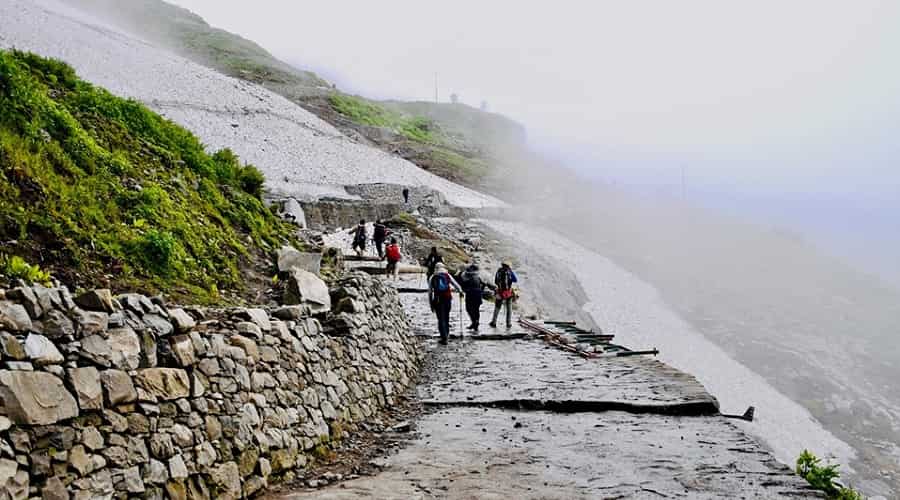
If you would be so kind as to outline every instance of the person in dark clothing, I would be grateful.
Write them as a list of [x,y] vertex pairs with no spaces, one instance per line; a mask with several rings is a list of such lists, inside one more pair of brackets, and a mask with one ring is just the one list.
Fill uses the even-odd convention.
[[354,235],[352,245],[352,249],[361,257],[365,251],[367,238],[367,233],[365,225],[365,220],[361,220],[356,228],[349,230]]
[[435,268],[435,272],[429,281],[429,301],[431,306],[431,310],[436,314],[438,322],[438,329],[440,337],[439,343],[446,345],[448,341],[450,333],[450,314],[452,310],[453,288],[462,295],[462,290],[458,283],[451,277],[443,263],[438,263]]
[[402,193],[404,199],[404,203],[407,204],[409,203],[409,198],[410,192],[408,188],[403,188]]
[[495,294],[495,306],[493,314],[493,318],[489,326],[496,329],[496,324],[501,308],[506,306],[506,322],[507,328],[511,328],[512,324],[512,304],[514,295],[513,284],[517,282],[517,278],[511,267],[510,262],[503,262],[495,275],[494,283],[496,287]]
[[381,220],[376,220],[373,232],[373,238],[379,259],[384,257],[383,248],[384,243],[391,232],[383,223]]
[[443,263],[443,260],[436,247],[432,247],[430,252],[428,256],[424,259],[423,264],[427,270],[427,277],[429,281],[434,274],[437,263]]
[[467,329],[477,332],[479,328],[480,318],[480,308],[483,302],[483,296],[485,288],[493,288],[493,286],[486,283],[480,278],[480,270],[477,264],[473,263],[467,267],[461,276],[459,281],[465,295],[465,300],[467,313],[470,319],[470,324]]

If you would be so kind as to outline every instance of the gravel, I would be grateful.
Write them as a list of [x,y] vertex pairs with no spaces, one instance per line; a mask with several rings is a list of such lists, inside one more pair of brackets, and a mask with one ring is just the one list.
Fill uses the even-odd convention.
[[191,130],[212,150],[228,147],[264,172],[271,187],[280,194],[308,197],[310,191],[329,190],[321,186],[339,186],[380,182],[430,187],[442,192],[451,204],[464,207],[499,206],[502,202],[429,173],[406,161],[376,149],[353,142],[333,127],[290,101],[258,86],[228,77],[116,30],[53,0],[0,0],[0,47],[26,50],[63,60],[73,66],[82,78],[102,86],[116,94],[141,101],[156,111]]

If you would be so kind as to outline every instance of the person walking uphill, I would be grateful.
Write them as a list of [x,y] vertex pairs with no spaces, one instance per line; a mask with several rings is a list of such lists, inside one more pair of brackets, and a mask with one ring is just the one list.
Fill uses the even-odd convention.
[[435,274],[430,278],[429,285],[429,299],[432,311],[436,314],[438,323],[438,329],[440,337],[439,343],[445,346],[448,342],[450,331],[450,314],[452,310],[452,302],[453,288],[462,295],[462,290],[458,283],[451,277],[443,263],[438,263],[435,268]]
[[401,251],[396,239],[392,237],[389,244],[386,249],[386,257],[387,263],[385,272],[387,276],[392,276],[394,280],[398,279],[399,270],[398,265],[402,257]]
[[480,278],[480,270],[477,264],[473,263],[467,267],[460,277],[460,282],[465,296],[466,310],[470,320],[469,330],[478,331],[480,322],[480,308],[483,302],[483,294],[486,287],[494,288],[493,286],[486,283]]
[[506,310],[506,322],[507,328],[511,328],[512,324],[512,304],[514,295],[513,284],[517,282],[517,278],[510,265],[509,262],[503,262],[495,275],[494,283],[496,287],[495,294],[495,306],[493,314],[493,318],[489,326],[496,329],[496,323],[501,309],[505,304]]
[[384,256],[383,245],[388,236],[390,236],[391,232],[383,223],[381,220],[376,220],[373,232],[373,240],[375,244],[377,253],[379,258],[383,258]]
[[360,220],[358,226],[348,231],[353,234],[352,249],[356,252],[359,257],[361,257],[365,251],[367,237],[367,233],[365,225],[365,220]]
[[443,263],[443,260],[436,247],[431,247],[431,250],[428,256],[424,259],[423,264],[426,268],[427,272],[427,276],[429,280],[434,275],[436,267],[438,263]]

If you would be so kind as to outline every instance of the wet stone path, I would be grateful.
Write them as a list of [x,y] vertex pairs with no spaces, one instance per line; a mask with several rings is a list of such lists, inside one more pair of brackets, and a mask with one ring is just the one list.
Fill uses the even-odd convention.
[[[416,392],[427,407],[398,453],[384,459],[384,469],[377,476],[359,478],[318,490],[290,493],[286,499],[329,499],[532,498],[537,499],[612,498],[790,498],[819,496],[806,483],[730,422],[717,414],[715,401],[693,377],[647,357],[583,359],[547,345],[538,339],[476,340],[467,335],[442,347],[432,336],[424,344],[429,353],[422,381]],[[422,336],[435,335],[435,322],[424,294],[402,294],[401,299],[414,324],[415,333]],[[410,275],[397,286],[416,288],[422,278]],[[482,330],[521,338],[522,330]],[[454,307],[452,331],[459,333],[458,308]]]

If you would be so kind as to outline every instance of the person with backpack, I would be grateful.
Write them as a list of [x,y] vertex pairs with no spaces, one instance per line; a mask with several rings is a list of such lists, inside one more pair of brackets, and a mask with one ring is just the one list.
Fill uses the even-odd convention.
[[479,266],[475,263],[471,263],[461,275],[459,281],[465,295],[466,310],[470,320],[469,330],[477,332],[479,328],[480,318],[480,308],[483,302],[483,296],[485,288],[493,288],[493,286],[486,283],[481,279]]
[[452,303],[453,289],[462,294],[462,290],[458,283],[451,277],[443,263],[438,263],[435,267],[435,271],[429,282],[429,299],[432,311],[436,314],[438,322],[438,329],[440,337],[439,343],[445,346],[448,342],[450,331],[450,314],[452,310]]
[[384,257],[383,249],[383,245],[388,236],[390,236],[391,232],[383,223],[381,220],[376,220],[374,227],[373,234],[373,240],[375,244],[377,252],[379,259]]
[[493,314],[493,318],[489,325],[492,328],[496,328],[496,323],[501,309],[505,304],[506,310],[506,322],[507,328],[511,328],[512,324],[512,303],[514,295],[513,284],[517,282],[517,278],[511,267],[510,263],[505,261],[495,274],[494,283],[496,287],[495,294],[495,306]]
[[443,260],[436,247],[432,247],[429,254],[424,260],[422,265],[426,267],[427,273],[427,278],[430,280],[433,275],[434,275],[436,267],[438,263],[443,263]]
[[360,258],[364,254],[366,246],[367,236],[367,231],[365,225],[365,220],[360,220],[358,226],[348,231],[353,234],[352,248]]
[[392,237],[389,244],[386,249],[386,258],[387,262],[386,271],[386,275],[391,276],[396,280],[398,277],[399,272],[398,268],[398,264],[402,258],[401,251],[396,239]]

